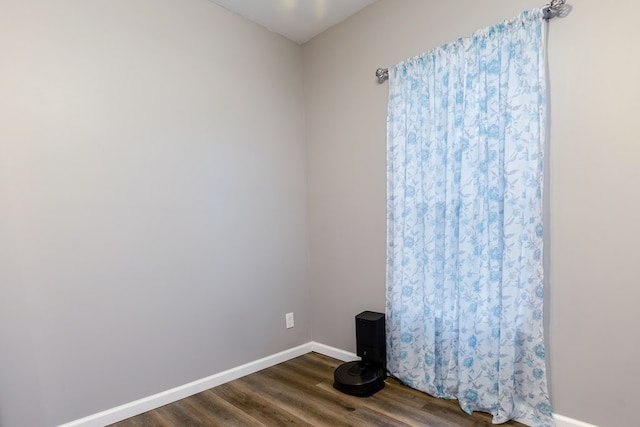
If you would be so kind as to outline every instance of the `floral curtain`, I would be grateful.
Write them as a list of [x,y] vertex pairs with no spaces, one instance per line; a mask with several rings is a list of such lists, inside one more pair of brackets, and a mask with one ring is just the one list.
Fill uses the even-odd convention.
[[543,317],[543,173],[546,120],[546,71],[544,55],[544,24],[541,10],[534,10],[391,67],[388,118],[388,195],[387,346],[389,371],[410,386],[438,397],[457,399],[465,412],[482,411],[491,413],[495,424],[511,419],[533,426],[554,426],[546,381]]

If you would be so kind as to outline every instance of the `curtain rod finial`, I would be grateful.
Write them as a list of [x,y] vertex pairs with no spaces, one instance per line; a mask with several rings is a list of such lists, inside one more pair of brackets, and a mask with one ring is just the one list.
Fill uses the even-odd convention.
[[376,77],[378,78],[378,82],[381,83],[382,83],[387,80],[388,80],[389,76],[389,70],[385,68],[378,68],[376,71]]
[[551,2],[543,8],[543,18],[548,21],[553,18],[557,16],[563,16],[563,12],[566,12],[566,7],[569,5],[566,5],[566,0],[551,0]]

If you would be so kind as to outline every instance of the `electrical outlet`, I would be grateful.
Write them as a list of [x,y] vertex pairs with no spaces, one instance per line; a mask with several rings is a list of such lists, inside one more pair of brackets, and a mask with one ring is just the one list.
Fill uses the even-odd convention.
[[286,328],[289,329],[294,327],[294,313],[292,312],[288,313],[287,312],[285,316],[286,324]]

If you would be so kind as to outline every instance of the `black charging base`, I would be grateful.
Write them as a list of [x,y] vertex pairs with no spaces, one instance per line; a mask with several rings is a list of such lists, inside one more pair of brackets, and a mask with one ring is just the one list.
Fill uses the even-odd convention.
[[365,397],[372,395],[384,387],[384,381],[387,376],[382,364],[362,361],[346,362],[334,370],[334,388],[344,393],[356,396]]

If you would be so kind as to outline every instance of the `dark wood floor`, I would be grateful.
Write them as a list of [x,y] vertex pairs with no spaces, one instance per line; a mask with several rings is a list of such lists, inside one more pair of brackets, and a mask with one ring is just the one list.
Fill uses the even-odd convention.
[[[310,353],[154,410],[112,425],[116,427],[223,426],[354,426],[435,426],[439,427],[480,426],[491,426],[491,415],[479,413],[470,416],[461,411],[456,401],[437,399],[402,385],[392,379],[387,379],[385,388],[369,398],[360,398],[343,394],[332,387],[334,369],[343,362],[315,353]],[[507,426],[524,426],[518,423],[509,422]]]

